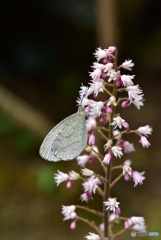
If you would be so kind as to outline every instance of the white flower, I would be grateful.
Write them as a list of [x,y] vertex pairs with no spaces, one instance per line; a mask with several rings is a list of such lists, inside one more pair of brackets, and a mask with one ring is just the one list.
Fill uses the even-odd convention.
[[110,148],[111,148],[111,147],[113,143],[112,139],[108,140],[108,141],[104,146],[105,151]]
[[122,81],[124,86],[125,87],[134,85],[133,81],[131,80],[136,76],[134,75],[122,75],[121,78]]
[[110,125],[114,126],[114,130],[117,126],[121,129],[124,124],[125,120],[123,119],[119,116],[115,118],[112,119],[114,120]]
[[108,63],[104,65],[104,72],[108,72],[113,66],[113,64],[112,63]]
[[94,54],[98,62],[99,61],[101,60],[99,59],[105,58],[110,54],[114,52],[116,49],[116,47],[112,46],[111,45],[108,49],[104,49],[104,50],[100,48],[102,47],[97,48],[97,49]]
[[146,138],[148,134],[149,136],[151,134],[153,130],[152,129],[149,125],[145,125],[147,126],[139,127],[137,130],[138,133],[146,136]]
[[92,68],[96,69],[94,71],[90,73],[90,75],[94,81],[98,81],[99,78],[100,80],[100,77],[104,69],[104,64],[99,64],[101,63],[94,62]]
[[81,99],[82,99],[87,96],[88,95],[86,95],[88,91],[88,87],[84,86],[83,87],[83,83],[82,86],[80,88],[79,95]]
[[121,158],[122,154],[123,156],[122,149],[122,148],[117,146],[113,146],[111,150],[112,150],[113,153],[116,158],[118,157]]
[[57,186],[62,182],[65,181],[69,180],[69,175],[62,172],[58,170],[58,174],[56,173],[54,178],[56,182]]
[[126,173],[130,175],[131,177],[132,175],[132,168],[127,164],[128,165],[124,164],[123,167],[123,175],[127,174]]
[[70,180],[74,180],[79,179],[80,176],[81,175],[72,170],[73,171],[69,172],[69,174]]
[[143,95],[144,94],[140,95],[142,92],[142,91],[139,87],[139,85],[134,85],[136,86],[130,86],[126,87],[126,91],[128,92],[130,103],[134,101],[135,99],[137,101],[138,99],[139,101],[142,100]]
[[104,232],[104,223],[102,223],[99,225],[99,229],[102,231],[100,232]]
[[104,106],[104,102],[100,101],[98,102],[93,101],[90,106],[90,110],[88,114],[90,117],[95,116],[100,116],[101,112],[101,110]]
[[96,189],[98,184],[101,184],[101,182],[97,177],[93,176],[91,176],[91,177],[86,180],[88,181],[86,181],[82,184],[84,188],[84,191],[87,192],[92,193],[92,191],[95,195]]
[[110,209],[112,211],[115,213],[115,209],[119,207],[118,204],[121,204],[115,200],[117,199],[115,198],[108,198],[108,201],[104,202],[105,206],[107,206],[106,210]]
[[107,56],[106,52],[107,54],[107,49],[103,49],[105,50],[101,49],[101,47],[97,48],[97,49],[94,54],[98,62],[99,61],[101,60],[99,59],[105,58]]
[[110,69],[107,74],[107,76],[109,76],[108,82],[111,82],[112,80],[115,81],[117,80],[117,76],[118,74],[114,69]]
[[119,130],[117,130],[117,129],[113,131],[113,135],[114,139],[120,140],[122,136],[122,135]]
[[76,102],[77,102],[78,106],[80,106],[80,105],[84,107],[85,106],[90,105],[93,100],[89,99],[86,97],[82,98],[80,95],[80,99],[79,97]]
[[[92,148],[94,151],[92,151],[90,153],[91,156],[96,157],[97,155],[95,152],[99,153],[98,147],[94,145],[92,146]],[[94,151],[96,151],[94,152]]]
[[129,160],[127,160],[123,163],[126,165],[130,166],[132,162]]
[[103,92],[104,86],[104,82],[101,78],[99,81],[92,83],[89,84],[91,85],[88,91],[90,94],[94,92],[94,94],[98,95],[99,92]]
[[73,219],[77,217],[75,216],[77,216],[75,212],[76,208],[74,205],[70,205],[72,206],[62,206],[62,214],[65,216],[63,220]]
[[96,128],[97,124],[96,119],[93,117],[91,117],[87,119],[86,122],[87,132],[89,132],[91,130]]
[[133,69],[130,69],[134,66],[134,62],[133,64],[132,60],[125,60],[125,62],[123,62],[121,66],[122,66],[122,68],[126,69],[131,71]]
[[112,95],[109,99],[109,100],[107,104],[107,106],[113,105],[116,106],[116,98],[113,96]]
[[82,175],[87,176],[92,176],[94,173],[92,170],[85,168],[83,169],[82,170]]
[[138,95],[137,98],[138,99],[133,100],[132,102],[140,111],[140,107],[144,105],[143,101],[144,101],[143,97],[143,93],[142,95]]
[[82,156],[77,156],[76,159],[78,163],[78,165],[81,165],[79,166],[84,167],[87,162],[89,161],[90,157],[89,155],[80,155]]
[[101,240],[99,236],[100,235],[98,235],[94,233],[90,233],[89,231],[89,235],[87,235],[85,236],[86,240]]
[[136,224],[134,225],[133,225],[132,229],[138,232],[146,232],[146,225],[144,224]]
[[131,217],[131,220],[133,224],[140,224],[145,223],[145,221],[144,217]]
[[81,106],[85,107],[86,106],[90,106],[90,104],[94,101],[90,99],[84,97],[81,101],[81,103],[79,98],[77,102],[80,102]]
[[[114,223],[119,223],[119,219],[118,221],[119,215],[115,213],[113,213],[109,215],[109,219],[110,223],[112,221],[116,222]],[[116,221],[114,221],[114,220],[115,220]]]
[[132,176],[134,183],[134,187],[138,185],[138,184],[142,185],[144,180],[145,180],[145,177],[143,176],[145,172],[144,171],[140,173],[136,171],[133,171]]
[[141,143],[143,147],[147,147],[147,148],[151,145],[147,139],[146,137],[142,136],[141,137],[139,141],[139,143]]
[[89,194],[86,192],[82,194],[81,193],[80,199],[82,202],[84,202],[82,201],[88,202],[89,198]]
[[134,224],[132,228],[133,228],[133,230],[141,232],[145,232],[146,230],[145,219],[142,217],[132,217],[131,219],[133,223]]
[[124,141],[123,144],[124,153],[129,153],[133,151],[135,151],[134,145],[127,141]]
[[133,217],[129,218],[126,222],[125,220],[125,228],[128,229],[132,226],[132,229],[136,231],[145,232],[146,230],[145,221],[143,217]]

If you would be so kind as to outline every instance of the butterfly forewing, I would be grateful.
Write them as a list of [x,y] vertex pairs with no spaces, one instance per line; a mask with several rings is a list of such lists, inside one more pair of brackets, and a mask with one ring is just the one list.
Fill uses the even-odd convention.
[[62,121],[51,130],[46,137],[43,142],[40,148],[40,155],[45,159],[51,161],[67,160],[71,160],[81,153],[84,149],[86,147],[87,139],[87,132],[85,118],[85,112],[83,108],[79,108],[77,113],[74,114],[68,117]]

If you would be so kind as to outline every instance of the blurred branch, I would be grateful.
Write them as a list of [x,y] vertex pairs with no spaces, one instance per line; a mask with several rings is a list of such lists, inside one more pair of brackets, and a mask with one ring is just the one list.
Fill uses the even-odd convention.
[[0,84],[0,108],[5,112],[11,116],[20,124],[26,128],[27,128],[36,135],[40,138],[43,138],[54,125],[49,119],[40,112],[32,107],[27,103],[21,99],[20,99]]
[[97,45],[103,47],[101,48],[106,48],[111,45],[116,45],[116,47],[119,43],[119,23],[117,22],[118,14],[118,2],[115,0],[96,0],[95,2],[97,17],[97,24],[96,28],[97,34]]

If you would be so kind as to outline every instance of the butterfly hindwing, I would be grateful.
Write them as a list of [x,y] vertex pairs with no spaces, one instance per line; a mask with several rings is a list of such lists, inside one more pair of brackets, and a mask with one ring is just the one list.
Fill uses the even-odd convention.
[[66,160],[71,160],[77,156],[83,151],[86,146],[87,140],[87,133],[84,108],[78,108],[78,112],[70,116],[63,120],[58,124],[48,133],[43,142],[40,148],[40,153],[41,157],[47,160],[56,162],[57,161],[63,160],[68,161]]
[[54,127],[47,135],[41,145],[39,152],[40,156],[46,160],[53,161],[57,161],[61,160],[57,158],[56,155],[55,156],[51,150],[51,146],[54,141],[55,140],[56,140],[59,133],[62,129],[64,125],[64,122],[71,118],[72,116],[76,114],[76,113],[72,115],[63,120]]

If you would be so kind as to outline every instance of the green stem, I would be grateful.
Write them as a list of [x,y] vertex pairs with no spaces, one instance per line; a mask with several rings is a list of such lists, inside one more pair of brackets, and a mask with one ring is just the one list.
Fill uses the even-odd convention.
[[110,189],[111,188],[122,178],[123,174],[122,172],[110,185]]
[[101,195],[104,199],[104,192],[101,190],[102,189],[97,186],[96,190],[100,196]]
[[127,230],[124,228],[117,233],[112,236],[111,240],[113,240],[117,237],[125,232]]
[[96,130],[102,135],[102,136],[107,142],[108,140],[108,139],[104,133],[99,129]]
[[91,150],[95,153],[97,158],[101,165],[104,170],[105,171],[106,171],[106,167],[103,162],[103,160],[98,152],[97,152],[93,149]]
[[105,87],[104,90],[108,95],[112,96],[111,92],[109,92]]
[[127,98],[119,98],[117,102],[117,107],[118,105],[121,101],[130,100]]
[[111,170],[120,169],[122,169],[122,165],[117,166],[113,167],[112,166]]
[[109,129],[108,129],[104,127],[97,127],[97,129],[105,131],[109,133]]
[[90,222],[90,221],[82,217],[78,216],[77,215],[77,219],[82,221],[89,225],[90,227],[94,228],[97,233],[101,236],[102,236],[102,232],[100,230],[95,224],[94,222]]
[[[110,163],[108,167],[106,172],[106,176],[105,177],[108,183],[106,185],[105,183],[104,190],[104,201],[108,201],[107,200],[110,195],[110,190],[111,174],[112,163],[112,159],[111,157]],[[108,225],[109,211],[106,211],[105,209],[105,205],[103,205],[104,221],[104,237],[107,237],[107,239],[109,234],[108,231]],[[109,124],[111,124],[113,122],[113,118],[115,113],[115,107],[113,104],[112,109],[112,114],[110,116],[110,120]],[[112,125],[108,125],[110,126],[109,139],[110,141],[113,137],[113,127]],[[117,90],[116,85],[116,80],[114,83],[113,91],[113,95],[116,99]],[[117,50],[116,48],[115,61],[114,59],[115,66],[115,70],[117,73]]]

